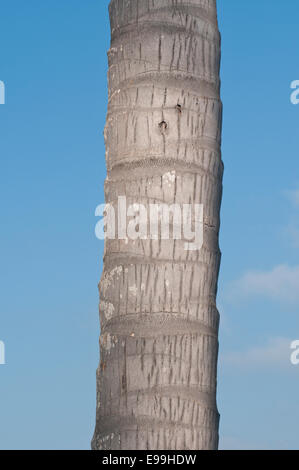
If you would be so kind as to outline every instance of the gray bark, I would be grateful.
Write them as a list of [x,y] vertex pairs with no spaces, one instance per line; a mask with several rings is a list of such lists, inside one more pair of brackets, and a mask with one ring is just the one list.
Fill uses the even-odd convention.
[[216,0],[111,0],[109,7],[112,39],[109,53],[109,103],[105,133],[107,172],[105,187],[106,202],[116,205],[118,196],[126,196],[128,204],[158,202],[171,203],[202,203],[204,207],[204,243],[200,251],[184,251],[184,240],[105,240],[104,271],[99,285],[100,297],[101,338],[100,363],[97,373],[97,416],[92,448],[110,450],[139,449],[160,450],[217,449],[219,416],[216,403],[216,386],[219,314],[216,307],[217,282],[221,256],[218,241],[223,168],[221,157],[221,134],[222,106],[219,95],[220,36],[217,23]]

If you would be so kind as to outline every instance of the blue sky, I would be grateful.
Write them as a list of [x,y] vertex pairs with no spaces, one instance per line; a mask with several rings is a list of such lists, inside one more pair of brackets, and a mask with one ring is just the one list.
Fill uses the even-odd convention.
[[[0,79],[6,84],[6,104],[0,106],[0,152],[1,256],[0,337],[6,348],[6,365],[0,365],[0,449],[88,449],[94,426],[95,404],[95,372],[98,360],[98,299],[97,284],[101,273],[103,245],[94,235],[95,207],[102,202],[105,173],[103,133],[107,102],[106,74],[107,70],[106,52],[109,47],[108,0],[50,0],[2,0],[0,4]],[[222,97],[224,104],[223,155],[225,170],[221,236],[222,261],[218,301],[221,317],[218,404],[221,415],[221,448],[270,448],[299,449],[298,420],[299,367],[290,365],[290,342],[299,338],[299,169],[298,148],[299,106],[290,104],[291,82],[299,79],[298,60],[298,0],[258,0],[218,0],[219,20],[222,37]]]

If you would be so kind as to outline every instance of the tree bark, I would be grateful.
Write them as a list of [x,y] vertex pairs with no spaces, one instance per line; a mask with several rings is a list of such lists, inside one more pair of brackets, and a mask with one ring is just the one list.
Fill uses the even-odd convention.
[[108,53],[109,106],[105,131],[107,174],[105,189],[106,202],[116,207],[118,196],[126,196],[127,204],[142,203],[147,207],[151,203],[204,204],[204,241],[200,251],[184,250],[184,240],[118,239],[105,241],[104,268],[99,288],[100,300],[101,336],[100,364],[97,373],[97,416],[92,448],[108,450],[140,449],[157,450],[186,450],[217,449],[219,417],[216,400],[219,313],[216,307],[217,283],[221,256],[218,243],[223,167],[221,156],[221,138],[222,106],[219,94],[220,36],[217,23],[216,0],[111,0],[109,7],[111,26],[111,47]]

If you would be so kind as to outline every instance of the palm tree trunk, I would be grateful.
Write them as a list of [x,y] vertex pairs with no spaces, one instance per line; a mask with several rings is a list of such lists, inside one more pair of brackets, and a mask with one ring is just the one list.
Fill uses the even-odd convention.
[[106,201],[116,207],[119,196],[126,196],[127,204],[142,203],[146,208],[151,203],[203,204],[204,216],[203,247],[196,251],[185,250],[185,240],[119,239],[105,241],[104,268],[100,285],[101,346],[99,367],[97,373],[97,419],[92,445],[94,449],[117,450],[132,449],[166,450],[217,449],[219,417],[216,402],[216,386],[219,314],[216,307],[217,282],[221,256],[218,241],[223,168],[221,157],[221,134],[222,106],[219,95],[220,36],[217,23],[216,0],[111,0],[109,7],[112,39],[109,53],[109,104],[105,131],[107,174],[105,186]]

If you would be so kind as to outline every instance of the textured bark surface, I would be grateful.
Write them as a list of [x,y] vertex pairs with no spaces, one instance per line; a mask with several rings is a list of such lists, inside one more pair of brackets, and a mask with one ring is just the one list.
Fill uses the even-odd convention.
[[200,251],[184,251],[184,240],[105,240],[104,272],[100,284],[101,351],[97,379],[97,416],[92,448],[109,450],[142,449],[160,450],[217,449],[219,416],[216,403],[216,386],[219,314],[216,307],[217,284],[220,261],[218,240],[223,168],[221,157],[221,130],[222,106],[219,96],[220,35],[217,27],[216,0],[112,0],[109,5],[112,38],[109,53],[109,104],[105,131],[107,174],[105,186],[106,202],[116,205],[118,196],[126,196],[128,203],[195,203],[204,205],[204,243]]

